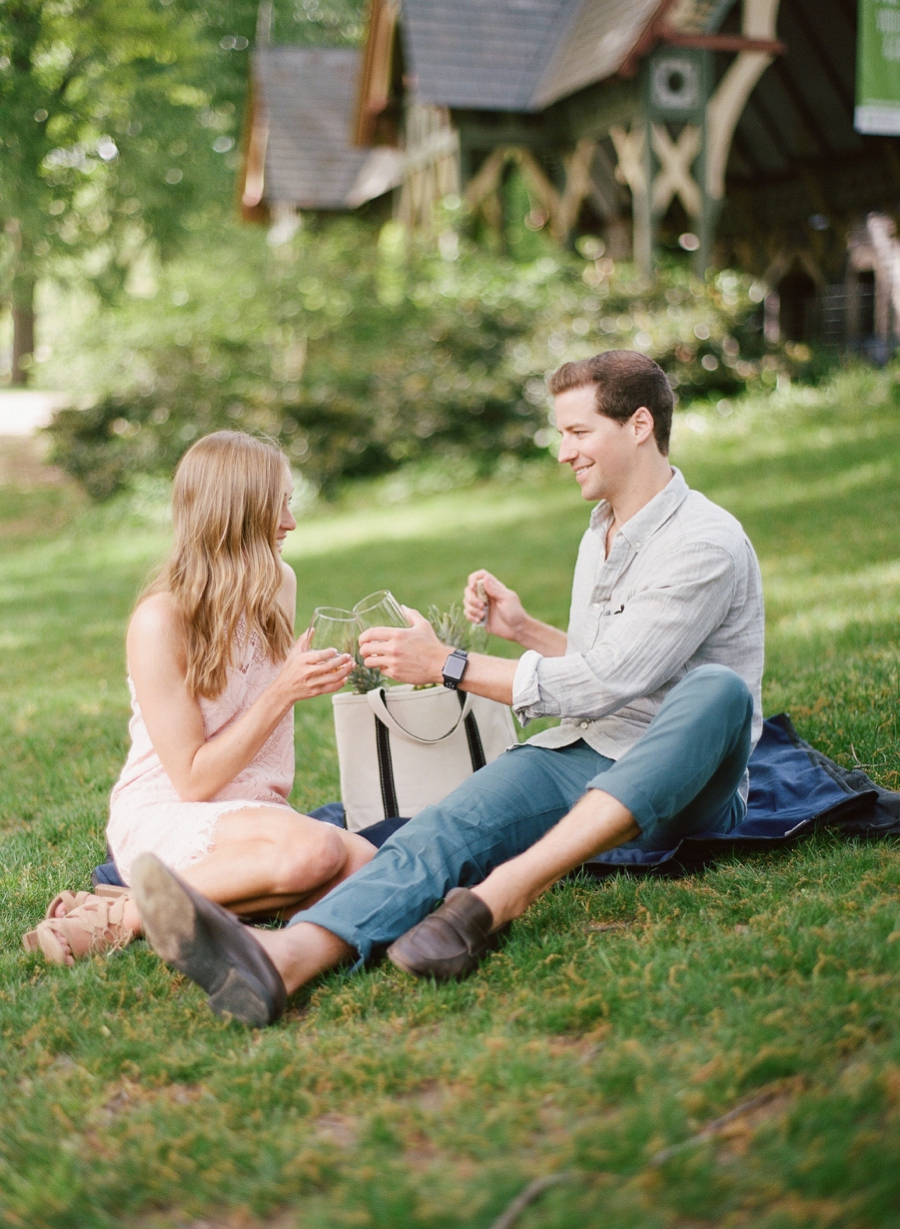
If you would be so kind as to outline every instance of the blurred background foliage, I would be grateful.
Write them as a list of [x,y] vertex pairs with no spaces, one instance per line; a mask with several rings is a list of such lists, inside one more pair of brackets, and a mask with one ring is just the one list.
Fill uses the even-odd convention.
[[[250,56],[256,29],[259,0],[5,0],[0,6],[0,299],[10,310],[13,334],[10,376],[20,383],[32,368],[36,290],[43,279],[88,286],[107,303],[122,292],[133,269],[149,257],[167,261],[232,212]],[[330,45],[359,43],[363,33],[362,0],[279,0],[271,6],[272,24],[280,41]]]
[[[234,192],[248,64],[257,16],[256,0],[100,0],[9,0],[0,10],[0,114],[6,134],[0,154],[0,290],[10,302],[37,284],[37,336],[29,375],[40,385],[72,392],[74,408],[60,412],[52,429],[54,458],[100,499],[111,497],[139,474],[167,474],[193,438],[224,425],[262,431],[278,439],[310,487],[331,495],[342,481],[428,460],[482,475],[511,460],[546,456],[555,439],[548,417],[544,377],[562,361],[616,346],[640,349],[663,364],[683,404],[699,397],[722,402],[746,388],[813,373],[812,356],[801,346],[772,349],[762,340],[762,287],[729,270],[696,281],[685,258],[662,266],[653,285],[641,284],[632,265],[607,258],[601,240],[583,236],[574,250],[561,250],[542,232],[529,229],[529,196],[516,172],[505,182],[504,233],[486,233],[455,198],[447,198],[434,244],[410,246],[400,228],[375,210],[367,216],[309,217],[290,239],[236,222]],[[276,42],[358,44],[363,32],[362,0],[281,0],[274,13]]]
[[505,459],[544,455],[556,438],[548,421],[545,375],[562,361],[614,346],[636,347],[662,362],[682,400],[727,398],[750,386],[768,386],[811,369],[811,355],[801,346],[773,352],[764,346],[758,300],[762,291],[743,276],[727,270],[698,283],[683,264],[663,268],[653,286],[639,284],[631,264],[607,261],[598,240],[581,239],[581,253],[555,250],[541,235],[542,253],[525,259],[489,250],[466,237],[466,221],[457,210],[435,246],[410,249],[399,226],[350,218],[310,221],[289,241],[272,249],[260,231],[224,226],[156,273],[143,296],[92,308],[60,338],[43,376],[52,385],[67,379],[90,391],[77,409],[60,412],[53,428],[55,458],[100,498],[115,494],[135,472],[169,472],[185,447],[200,434],[225,426],[238,426],[275,436],[310,484],[330,494],[342,479],[379,474],[424,458],[468,459],[483,474]]

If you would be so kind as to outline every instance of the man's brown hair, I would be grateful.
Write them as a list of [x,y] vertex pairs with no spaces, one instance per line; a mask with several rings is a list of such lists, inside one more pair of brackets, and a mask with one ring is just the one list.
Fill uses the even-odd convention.
[[620,422],[627,422],[640,407],[647,407],[653,419],[655,441],[662,455],[668,455],[674,400],[674,395],[664,372],[655,361],[637,352],[622,350],[610,350],[587,359],[565,363],[548,379],[549,389],[554,396],[572,389],[594,385],[597,412]]

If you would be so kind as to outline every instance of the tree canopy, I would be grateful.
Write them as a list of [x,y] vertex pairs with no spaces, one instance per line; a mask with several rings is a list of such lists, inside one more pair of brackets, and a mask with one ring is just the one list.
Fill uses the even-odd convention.
[[[12,303],[15,328],[13,382],[25,381],[34,344],[34,287],[45,272],[90,277],[101,294],[113,295],[122,285],[137,255],[151,242],[163,259],[179,249],[186,235],[233,208],[233,175],[240,132],[248,61],[257,15],[256,0],[7,0],[0,8],[0,294]],[[279,34],[303,41],[354,40],[361,32],[359,0],[308,1],[279,13]]]

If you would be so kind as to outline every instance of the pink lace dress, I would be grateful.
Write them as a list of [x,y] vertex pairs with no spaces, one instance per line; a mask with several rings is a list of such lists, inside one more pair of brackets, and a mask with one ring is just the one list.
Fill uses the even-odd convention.
[[[175,871],[183,868],[205,856],[215,844],[215,826],[221,816],[248,807],[271,806],[287,807],[294,776],[293,710],[287,714],[248,766],[210,801],[188,803],[180,799],[151,743],[130,677],[128,679],[133,714],[128,728],[132,742],[127,761],[112,792],[107,838],[121,878],[129,884],[133,860],[142,852],[152,852]],[[215,700],[200,699],[207,740],[228,727],[245,713],[282,668],[270,661],[254,637],[238,654],[238,664],[229,670],[224,690]]]

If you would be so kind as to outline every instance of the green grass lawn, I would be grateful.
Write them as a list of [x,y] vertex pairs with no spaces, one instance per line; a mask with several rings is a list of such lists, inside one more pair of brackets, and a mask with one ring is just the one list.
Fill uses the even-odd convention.
[[[126,752],[127,699],[123,676],[123,627],[141,579],[165,549],[165,530],[123,508],[91,510],[63,488],[21,491],[0,487],[0,1032],[0,1223],[8,1226],[302,1229],[486,1229],[532,1178],[565,1174],[521,1213],[520,1229],[900,1226],[900,849],[894,843],[849,844],[825,834],[790,851],[728,861],[703,875],[675,881],[571,882],[549,893],[514,927],[510,943],[465,984],[441,988],[407,979],[391,966],[321,979],[272,1030],[253,1033],[213,1018],[196,988],[161,965],[144,944],[64,970],[22,953],[18,941],[60,886],[83,886],[103,853],[106,798]],[[740,517],[760,554],[768,603],[766,713],[788,709],[801,733],[843,764],[862,764],[877,781],[899,788],[897,607],[900,587],[900,395],[892,374],[848,373],[826,387],[681,418],[672,457],[693,484]],[[317,604],[346,604],[384,585],[409,605],[448,604],[473,566],[496,570],[541,618],[564,623],[573,561],[588,513],[570,479],[551,471],[383,508],[376,493],[303,522],[286,554],[298,571],[301,622]],[[338,796],[329,700],[298,709],[296,806],[307,809]],[[703,1127],[749,1101],[751,1107],[705,1136]],[[687,1144],[660,1163],[660,1151]]]

